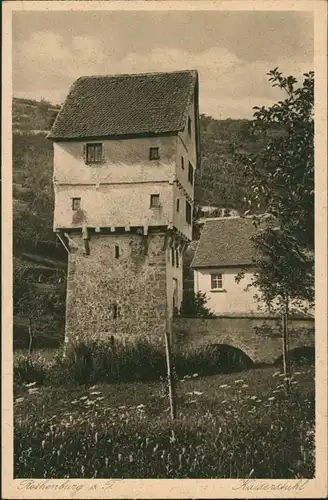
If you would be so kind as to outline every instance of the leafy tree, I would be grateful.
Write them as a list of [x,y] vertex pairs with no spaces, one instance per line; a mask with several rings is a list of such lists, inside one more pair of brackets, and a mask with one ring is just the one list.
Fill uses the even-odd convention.
[[253,222],[260,227],[253,239],[257,254],[254,262],[258,270],[255,274],[252,283],[260,292],[260,297],[269,307],[280,311],[284,316],[284,364],[287,372],[288,328],[287,318],[292,308],[306,310],[314,299],[314,131],[313,107],[314,103],[314,72],[306,73],[301,85],[293,76],[284,77],[277,67],[267,74],[273,87],[279,87],[285,94],[285,99],[269,107],[255,107],[252,134],[254,138],[260,137],[266,146],[252,154],[239,154],[239,161],[245,166],[245,175],[248,192],[248,209],[246,213],[264,213],[266,222],[270,219],[270,223],[263,224],[263,217],[256,217]]
[[13,292],[13,311],[15,315],[27,318],[28,323],[29,341],[29,345],[28,349],[30,355],[35,346],[36,334],[41,322],[45,316],[51,314],[53,318],[64,318],[65,304],[65,295],[62,291],[50,289],[46,291],[38,286],[31,277],[29,267],[20,263],[18,259],[14,259]]
[[207,298],[205,293],[199,291],[195,294],[193,291],[186,291],[184,294],[182,303],[180,311],[180,314],[184,316],[198,317],[209,318],[215,317],[215,316],[210,309],[206,307],[207,302]]

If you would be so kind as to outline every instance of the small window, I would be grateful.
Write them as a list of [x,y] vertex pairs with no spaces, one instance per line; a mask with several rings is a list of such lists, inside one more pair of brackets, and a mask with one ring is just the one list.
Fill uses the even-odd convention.
[[188,174],[188,179],[191,184],[193,184],[194,178],[194,169],[191,163],[189,161]]
[[211,289],[214,290],[219,290],[223,288],[222,283],[222,274],[212,274],[211,277]]
[[173,268],[175,265],[175,250],[172,246],[171,251],[171,261]]
[[81,198],[72,198],[72,210],[79,210],[81,207]]
[[179,250],[177,249],[176,248],[175,257],[176,268],[179,268]]
[[181,156],[181,168],[184,169],[184,158],[185,157]]
[[158,160],[160,158],[159,155],[159,147],[151,147],[149,150],[149,160]]
[[190,117],[188,117],[188,134],[191,135],[192,129],[192,122]]
[[88,143],[90,144],[86,144],[86,163],[100,163],[102,160],[102,143]]
[[119,246],[117,245],[115,245],[115,257],[116,259],[119,258],[120,252]]
[[115,303],[113,304],[112,305],[112,317],[113,319],[117,319],[121,317],[121,310],[119,305]]
[[150,197],[150,206],[151,208],[155,208],[160,206],[160,198],[159,194],[152,194]]
[[176,211],[179,212],[180,208],[180,201],[179,197],[176,201]]
[[192,209],[191,205],[187,200],[186,202],[186,222],[189,224],[191,224],[192,220]]

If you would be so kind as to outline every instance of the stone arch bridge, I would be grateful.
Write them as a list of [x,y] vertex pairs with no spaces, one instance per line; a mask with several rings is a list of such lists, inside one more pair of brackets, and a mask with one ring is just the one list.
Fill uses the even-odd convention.
[[[176,346],[188,346],[199,347],[207,345],[229,345],[242,351],[255,363],[273,363],[282,355],[281,319],[276,317],[230,317],[226,316],[214,318],[191,318],[179,317],[174,319],[173,328],[175,342]],[[289,322],[289,351],[303,347],[315,347],[314,318],[291,318]]]

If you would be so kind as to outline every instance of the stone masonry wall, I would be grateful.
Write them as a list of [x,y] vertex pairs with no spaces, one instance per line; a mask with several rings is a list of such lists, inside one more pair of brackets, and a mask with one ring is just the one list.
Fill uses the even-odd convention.
[[[208,319],[196,318],[185,318],[182,317],[174,319],[173,328],[176,348],[187,347],[198,347],[213,344],[226,344],[241,350],[255,363],[272,363],[280,357],[282,352],[281,324],[281,320],[277,318],[253,317],[221,317]],[[313,319],[289,319],[289,349],[291,350],[299,347],[310,346],[314,346],[315,340]]]
[[[155,341],[163,342],[166,316],[166,253],[163,249],[164,235],[150,235],[146,238],[140,235],[127,233],[120,235],[92,235],[89,242],[90,254],[86,256],[82,235],[72,235],[73,242],[69,258],[67,288],[65,342],[69,343],[73,339],[80,341],[101,339],[106,342],[112,336],[128,340],[137,336],[151,337]],[[119,257],[115,256],[115,245],[119,246]],[[149,249],[144,250],[146,241]],[[118,317],[115,319],[115,307]]]

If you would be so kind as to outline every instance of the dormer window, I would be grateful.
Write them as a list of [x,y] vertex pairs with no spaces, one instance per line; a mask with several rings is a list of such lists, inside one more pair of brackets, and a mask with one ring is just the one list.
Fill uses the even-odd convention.
[[88,143],[87,145],[86,143],[85,159],[86,163],[91,164],[96,163],[100,163],[102,160],[102,143]]
[[149,150],[149,160],[159,160],[160,156],[159,155],[159,147],[151,147]]

